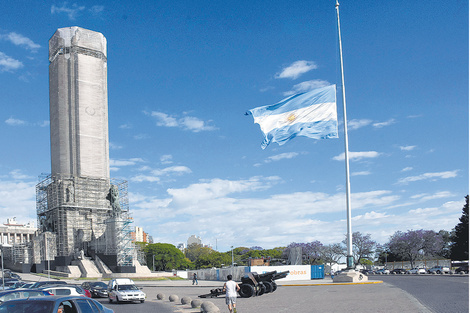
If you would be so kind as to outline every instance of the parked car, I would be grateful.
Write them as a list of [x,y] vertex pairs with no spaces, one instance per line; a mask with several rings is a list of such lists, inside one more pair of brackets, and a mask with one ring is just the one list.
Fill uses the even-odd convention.
[[390,274],[390,270],[386,269],[380,269],[378,270],[374,273],[381,275],[386,274]]
[[426,272],[425,268],[414,268],[409,270],[408,269],[407,274],[426,274]]
[[47,296],[45,297],[38,297],[26,299],[19,299],[7,301],[0,305],[0,313],[22,312],[35,313],[57,313],[61,307],[63,313],[114,313],[114,311],[104,306],[100,303],[93,299],[79,296]]
[[47,285],[56,285],[61,284],[65,285],[68,283],[64,281],[39,281],[35,283],[30,287],[33,289],[42,288],[40,287],[45,287]]
[[389,273],[392,274],[405,274],[406,272],[406,270],[401,268],[396,268],[398,269],[394,269]]
[[45,291],[46,291],[53,295],[68,296],[66,295],[76,296],[80,296],[87,297],[86,293],[84,289],[78,286],[68,285],[56,285],[52,286],[47,286],[43,288],[39,289]]
[[0,304],[7,301],[15,299],[20,299],[25,298],[36,297],[51,296],[50,292],[33,289],[11,289],[13,290],[9,290],[1,292],[0,293]]
[[22,286],[21,287],[21,288],[30,289],[34,283],[26,283]]
[[27,282],[19,281],[17,282],[16,282],[10,286],[10,290],[11,289],[23,288],[23,287],[26,283]]
[[458,274],[468,274],[469,272],[469,266],[467,265],[463,265],[465,266],[461,266],[455,270],[455,273]]
[[449,267],[439,266],[434,266],[428,270],[428,273],[433,274],[439,274],[450,273],[450,271]]
[[0,277],[0,289],[3,290],[3,286],[5,286],[5,290],[6,290],[10,289],[17,283],[19,282],[15,280],[6,280],[2,281]]
[[109,281],[108,286],[108,299],[111,304],[114,300],[118,303],[122,301],[129,301],[127,302],[139,301],[142,303],[144,303],[146,297],[145,293],[135,286],[133,280],[126,278],[120,278],[118,279],[113,279]]
[[86,290],[90,291],[91,295],[91,297],[103,297],[107,298],[108,296],[107,288],[107,284],[103,282],[85,282],[81,284],[81,287]]

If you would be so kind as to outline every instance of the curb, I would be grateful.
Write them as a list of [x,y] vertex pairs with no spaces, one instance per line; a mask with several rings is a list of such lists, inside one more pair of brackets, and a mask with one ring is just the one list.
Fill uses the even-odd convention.
[[356,285],[375,284],[379,284],[384,282],[382,281],[372,281],[370,282],[366,282],[348,283],[326,283],[308,284],[284,284],[281,286],[286,286],[290,287],[294,286],[298,287],[305,286],[326,286],[345,285]]

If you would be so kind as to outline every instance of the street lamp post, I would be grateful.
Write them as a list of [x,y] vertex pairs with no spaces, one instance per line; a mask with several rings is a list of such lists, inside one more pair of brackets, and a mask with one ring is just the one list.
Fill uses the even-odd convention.
[[3,292],[5,289],[4,272],[4,264],[3,260],[4,258],[3,247],[2,245],[1,252],[1,262],[2,276],[2,280]]
[[234,261],[233,250],[233,246],[231,246],[231,250],[232,262],[232,269],[234,266]]

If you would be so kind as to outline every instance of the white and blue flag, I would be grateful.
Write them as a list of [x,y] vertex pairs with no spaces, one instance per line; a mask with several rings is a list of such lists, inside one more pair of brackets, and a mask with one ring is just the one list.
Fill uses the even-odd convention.
[[298,94],[289,97],[275,104],[255,108],[246,112],[254,117],[254,122],[260,125],[261,130],[264,134],[265,138],[261,146],[263,150],[272,142],[276,142],[281,146],[291,139],[297,136],[305,136],[310,138],[319,139],[338,138],[337,123],[336,94],[336,85],[329,86]]

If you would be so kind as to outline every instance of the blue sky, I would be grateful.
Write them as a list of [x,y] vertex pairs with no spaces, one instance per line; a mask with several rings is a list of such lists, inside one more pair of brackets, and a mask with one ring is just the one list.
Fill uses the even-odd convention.
[[[259,246],[267,248],[317,240],[325,244],[341,242],[346,233],[344,138],[341,123],[339,139],[315,140],[299,137],[282,146],[271,144],[265,151],[260,148],[263,137],[259,127],[245,111],[260,106],[275,103],[291,94],[330,84],[341,85],[334,1],[76,1],[4,1],[0,2],[2,17],[0,21],[0,146],[0,217],[4,219],[15,216],[22,224],[35,219],[35,185],[40,174],[50,172],[48,61],[48,41],[58,27],[78,26],[103,33],[108,43],[108,81],[111,176],[129,181],[130,207],[136,225],[141,226],[158,242],[178,244],[194,234],[220,251],[227,251],[232,246]],[[385,243],[394,232],[415,229],[450,230],[457,224],[468,190],[468,116],[468,2],[427,1],[419,3],[399,0],[391,2],[373,1],[340,1],[345,71],[351,178],[353,230],[368,233],[379,243]],[[341,93],[338,88],[338,118],[342,121]]]

